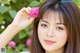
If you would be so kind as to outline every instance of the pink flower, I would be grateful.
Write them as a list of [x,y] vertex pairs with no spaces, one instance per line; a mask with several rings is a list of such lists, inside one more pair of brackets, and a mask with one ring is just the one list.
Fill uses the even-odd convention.
[[14,41],[11,41],[7,44],[13,48],[17,45],[16,44]]
[[30,12],[30,16],[34,18],[37,18],[39,14],[39,8],[32,8]]
[[26,40],[26,45],[30,46],[31,45],[31,41],[32,41],[30,38]]

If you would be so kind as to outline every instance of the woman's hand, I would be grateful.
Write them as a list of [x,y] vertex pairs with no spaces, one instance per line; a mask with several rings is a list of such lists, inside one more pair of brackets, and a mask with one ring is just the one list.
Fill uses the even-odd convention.
[[23,8],[19,11],[18,12],[15,17],[13,21],[4,31],[4,33],[3,31],[0,35],[0,48],[5,47],[10,40],[20,31],[30,25],[35,18],[32,18],[32,15],[30,18],[30,12],[31,8],[29,7],[27,8]]
[[31,8],[30,7],[24,8],[26,7],[23,8],[19,11],[18,12],[15,17],[12,23],[11,24],[15,26],[21,30],[25,28],[31,24],[35,18],[32,18],[29,13],[30,13]]

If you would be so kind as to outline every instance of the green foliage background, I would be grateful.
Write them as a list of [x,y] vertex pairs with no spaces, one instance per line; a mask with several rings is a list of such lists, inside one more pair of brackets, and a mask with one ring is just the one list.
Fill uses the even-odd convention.
[[[6,28],[13,20],[17,12],[18,11],[23,7],[29,7],[27,6],[32,7],[38,7],[46,0],[0,0],[0,32],[1,34],[4,30],[5,28],[6,30]],[[11,47],[7,45],[6,47],[7,49],[7,53],[20,53],[22,51],[29,51],[29,48],[26,44],[26,40],[31,37],[32,33],[31,35],[30,32],[32,29],[31,30],[32,26],[31,24],[30,26],[18,33],[13,39],[13,41],[15,41],[17,45],[16,44],[16,48],[11,48]],[[74,0],[77,5],[79,6],[80,4],[80,0]],[[4,27],[3,30],[1,27]]]

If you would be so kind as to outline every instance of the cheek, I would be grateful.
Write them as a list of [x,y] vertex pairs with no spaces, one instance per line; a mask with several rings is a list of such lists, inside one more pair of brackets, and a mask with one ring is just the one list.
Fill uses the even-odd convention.
[[38,25],[38,29],[37,33],[38,31],[38,37],[41,44],[44,37],[43,29],[39,26]]
[[44,29],[40,26],[38,26],[38,37],[41,43],[42,41],[46,36],[47,29]]
[[59,32],[55,34],[58,42],[61,43],[66,43],[67,41],[67,32],[66,31],[59,33]]
[[39,26],[38,31],[38,36],[43,36],[44,33],[43,28],[42,30]]
[[45,36],[47,31],[47,29],[42,28],[39,24],[38,29],[38,35],[41,36]]
[[38,36],[39,38],[43,36],[43,32],[41,31],[43,31],[41,27],[39,25],[38,28]]

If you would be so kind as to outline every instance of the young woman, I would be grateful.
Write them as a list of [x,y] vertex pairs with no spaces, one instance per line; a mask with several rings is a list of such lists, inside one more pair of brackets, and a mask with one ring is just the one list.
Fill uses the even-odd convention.
[[19,11],[15,17],[14,21],[10,24],[6,30],[0,35],[0,47],[4,47],[15,35],[16,34],[23,29],[32,23],[33,20],[34,22],[34,30],[32,38],[32,43],[30,53],[80,53],[80,23],[79,25],[80,19],[80,10],[73,1],[69,1],[69,0],[68,1],[52,0],[47,0],[44,2],[45,3],[41,5],[39,13],[39,17],[38,17],[35,19],[30,17],[30,15],[28,13],[30,9],[28,8],[24,8]]

